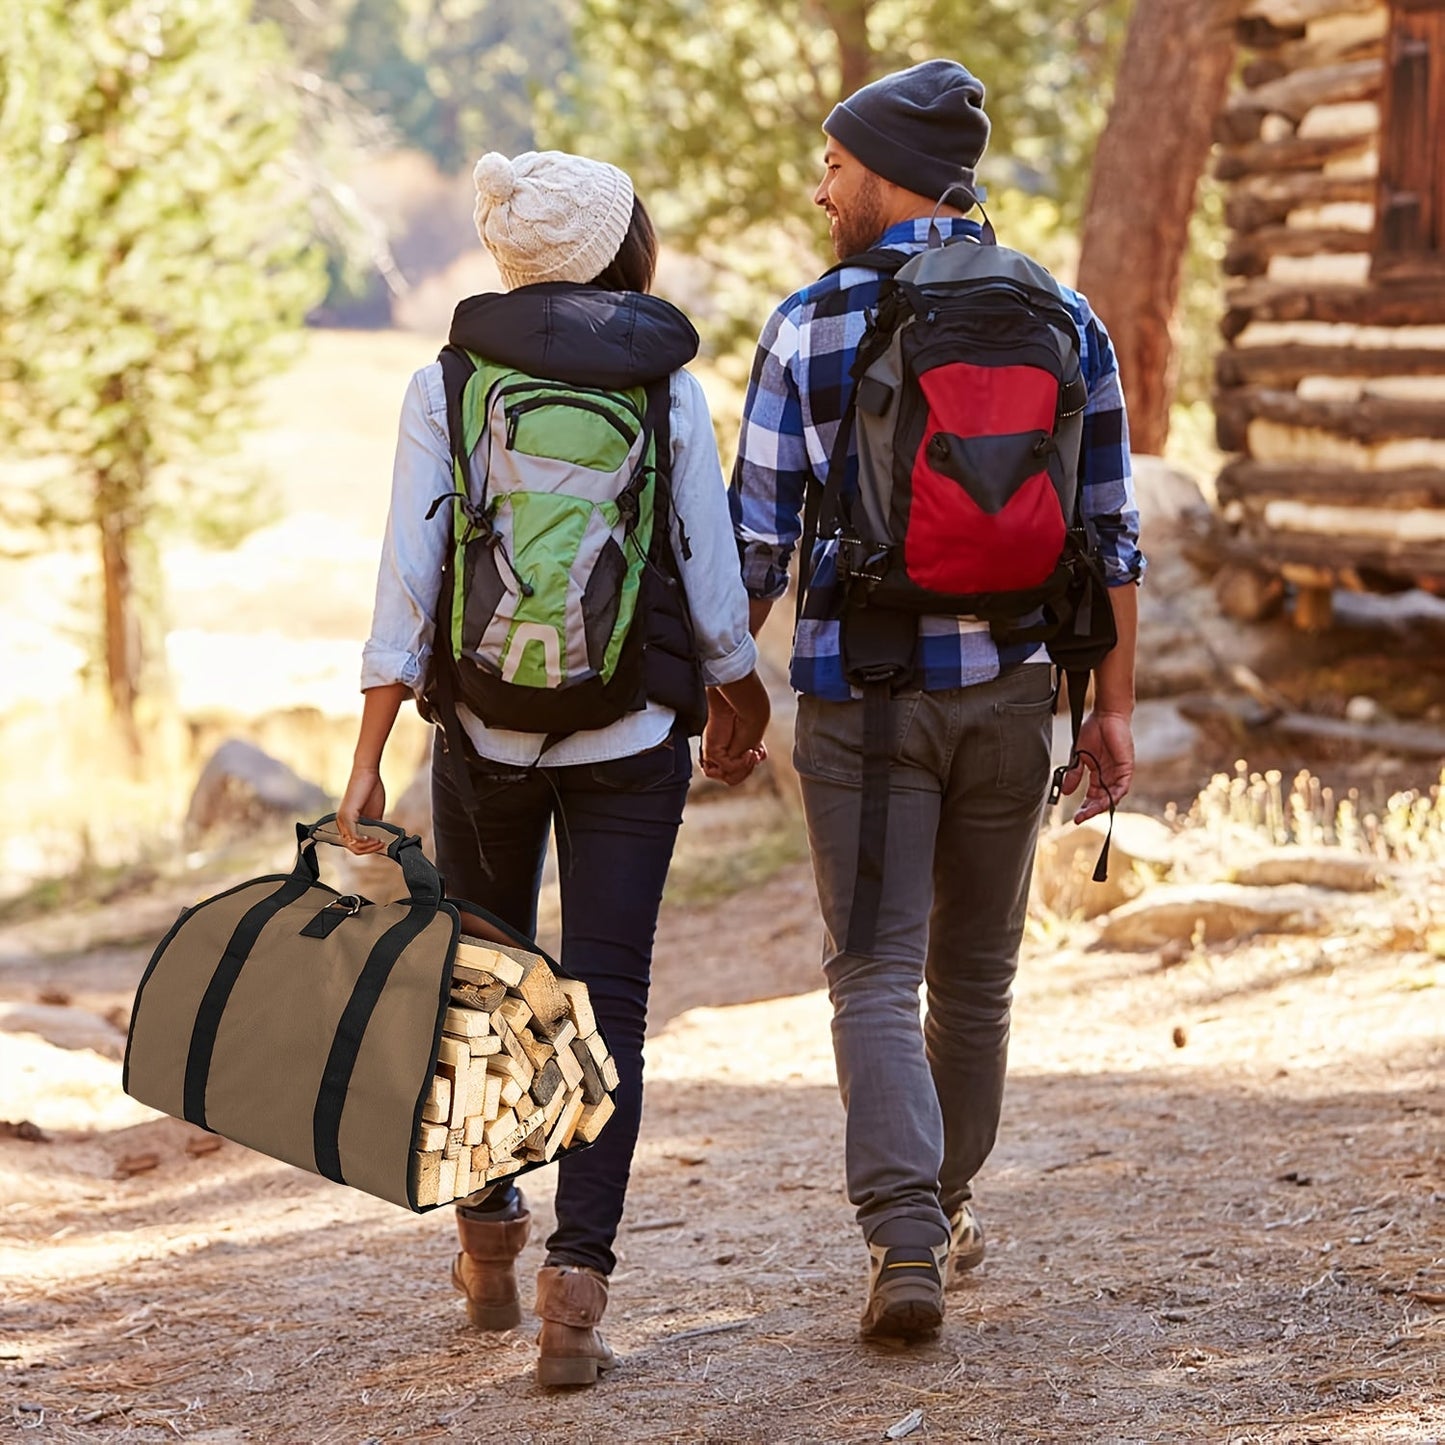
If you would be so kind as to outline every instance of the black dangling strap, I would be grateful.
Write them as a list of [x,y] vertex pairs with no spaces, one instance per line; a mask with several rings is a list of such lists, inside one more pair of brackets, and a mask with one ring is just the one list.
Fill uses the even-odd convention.
[[1086,750],[1076,750],[1073,756],[1075,760],[1086,760],[1092,763],[1095,770],[1096,779],[1108,798],[1108,811],[1109,819],[1105,840],[1092,875],[1093,882],[1107,882],[1109,853],[1116,810],[1116,801],[1112,792],[1102,780],[1102,765],[1094,754]]
[[891,745],[891,682],[886,680],[867,683],[863,686],[863,759],[860,804],[858,858],[854,891],[843,950],[850,955],[870,955],[874,948],[883,887],[890,795]]
[[1109,800],[1109,821],[1104,842],[1092,875],[1093,882],[1107,882],[1109,853],[1116,810],[1116,799],[1102,779],[1102,767],[1095,754],[1077,747],[1082,726],[1089,675],[1088,670],[1065,669],[1064,676],[1069,700],[1071,727],[1071,748],[1069,761],[1054,769],[1048,799],[1049,806],[1057,804],[1062,796],[1063,780],[1068,771],[1084,759],[1091,761],[1096,769],[1099,782]]

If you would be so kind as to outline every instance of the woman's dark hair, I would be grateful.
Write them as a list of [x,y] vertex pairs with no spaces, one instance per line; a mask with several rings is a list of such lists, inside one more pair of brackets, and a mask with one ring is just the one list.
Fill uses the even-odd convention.
[[656,233],[647,211],[640,198],[634,196],[629,227],[613,259],[590,283],[606,289],[646,292],[650,290],[656,267],[658,248]]

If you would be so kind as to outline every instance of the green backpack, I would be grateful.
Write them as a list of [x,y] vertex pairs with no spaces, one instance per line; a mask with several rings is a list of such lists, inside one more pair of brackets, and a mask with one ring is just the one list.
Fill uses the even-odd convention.
[[666,438],[668,379],[620,391],[548,380],[488,360],[454,345],[442,352],[453,457],[454,491],[436,499],[429,514],[450,502],[452,535],[439,597],[433,677],[445,703],[461,703],[489,726],[558,737],[604,726],[645,705],[643,599],[646,575],[660,546],[665,547],[667,492],[659,473],[659,433]]

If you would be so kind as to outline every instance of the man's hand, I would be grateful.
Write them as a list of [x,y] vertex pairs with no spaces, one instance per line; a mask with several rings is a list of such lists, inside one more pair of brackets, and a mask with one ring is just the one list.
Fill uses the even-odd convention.
[[337,809],[336,827],[349,851],[361,855],[383,852],[388,844],[379,839],[365,837],[356,833],[357,818],[364,816],[378,821],[383,819],[387,797],[377,768],[355,765],[352,770],[343,798]]
[[1128,793],[1134,771],[1134,747],[1130,717],[1124,715],[1094,711],[1085,721],[1081,729],[1074,762],[1064,777],[1062,791],[1071,796],[1078,787],[1085,769],[1089,775],[1089,784],[1084,800],[1073,819],[1076,825],[1107,811],[1111,804],[1117,806]]

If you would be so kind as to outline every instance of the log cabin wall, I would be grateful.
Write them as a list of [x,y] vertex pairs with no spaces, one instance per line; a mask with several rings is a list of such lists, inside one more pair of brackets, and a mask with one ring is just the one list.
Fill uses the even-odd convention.
[[1220,121],[1217,172],[1227,184],[1229,294],[1217,371],[1217,426],[1221,449],[1235,455],[1219,477],[1218,492],[1231,559],[1312,589],[1424,587],[1445,593],[1445,0],[1244,0],[1237,26],[1245,58],[1241,81]]

